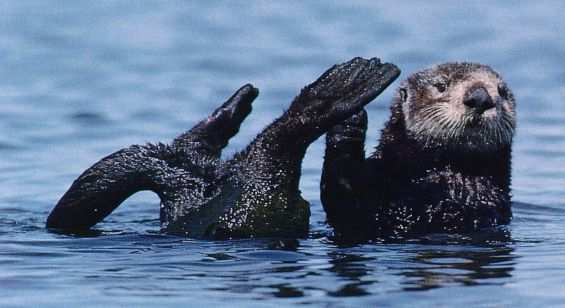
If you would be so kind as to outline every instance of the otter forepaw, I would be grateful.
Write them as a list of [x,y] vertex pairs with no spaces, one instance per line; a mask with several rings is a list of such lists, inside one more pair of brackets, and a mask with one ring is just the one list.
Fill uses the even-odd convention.
[[355,143],[359,143],[363,146],[365,138],[367,128],[368,124],[368,117],[366,112],[363,108],[361,111],[355,114],[339,124],[332,127],[327,133],[327,146],[332,147],[336,147],[343,144]]
[[364,145],[367,126],[367,114],[363,108],[361,111],[355,114],[341,123],[332,127],[328,132],[326,136],[326,146],[320,189],[322,205],[327,214],[328,221],[333,224],[341,221],[354,222],[360,222],[359,216],[363,214],[361,199],[365,185],[361,175],[365,167],[365,158]]

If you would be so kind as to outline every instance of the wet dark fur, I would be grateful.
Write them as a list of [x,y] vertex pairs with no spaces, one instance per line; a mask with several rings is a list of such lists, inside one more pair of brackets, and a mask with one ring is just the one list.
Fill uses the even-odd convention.
[[308,145],[332,127],[358,112],[386,88],[400,73],[393,64],[381,64],[379,60],[356,58],[348,62],[332,67],[313,83],[303,89],[283,115],[262,131],[247,148],[227,161],[220,160],[221,150],[237,132],[241,123],[251,110],[251,103],[258,94],[258,90],[249,85],[243,87],[209,117],[168,145],[160,144],[129,147],[107,156],[80,175],[59,201],[47,219],[47,227],[71,231],[90,228],[109,214],[122,202],[139,190],[153,190],[161,199],[161,225],[165,232],[203,238],[265,237],[279,236],[298,237],[307,235],[309,224],[309,205],[301,196],[298,188],[302,160]]
[[[401,236],[434,232],[467,232],[508,223],[512,217],[510,205],[511,144],[502,145],[493,150],[462,150],[457,146],[448,145],[449,141],[424,145],[407,131],[400,95],[396,95],[392,103],[390,119],[386,124],[375,152],[366,159],[364,153],[364,142],[367,119],[364,111],[329,131],[326,141],[327,145],[321,184],[321,198],[329,221],[339,234],[356,237]],[[401,87],[409,90],[415,102],[430,100],[419,87],[429,86],[431,76],[412,75]],[[450,78],[459,80],[468,76],[454,74]],[[413,110],[423,107],[416,104]]]

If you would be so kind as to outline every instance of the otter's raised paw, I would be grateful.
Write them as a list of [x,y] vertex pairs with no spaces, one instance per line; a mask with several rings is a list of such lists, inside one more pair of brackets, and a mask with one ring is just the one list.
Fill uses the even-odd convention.
[[326,142],[327,146],[332,147],[337,147],[341,145],[352,143],[359,143],[362,149],[363,149],[368,122],[368,117],[366,112],[363,108],[361,111],[355,114],[341,123],[332,127],[327,133]]

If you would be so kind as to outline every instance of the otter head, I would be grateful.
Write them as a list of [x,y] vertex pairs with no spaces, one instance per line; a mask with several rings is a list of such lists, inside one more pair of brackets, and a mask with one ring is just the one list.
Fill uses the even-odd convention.
[[486,65],[471,63],[445,63],[413,74],[404,81],[398,91],[395,100],[400,104],[408,136],[416,140],[425,148],[446,147],[456,151],[474,152],[478,151],[485,152],[496,151],[511,144],[515,129],[516,116],[514,96],[499,74]]

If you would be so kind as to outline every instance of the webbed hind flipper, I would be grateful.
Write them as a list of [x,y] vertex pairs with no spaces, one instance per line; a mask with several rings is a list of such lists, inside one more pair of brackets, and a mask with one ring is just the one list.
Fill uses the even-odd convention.
[[194,127],[185,133],[175,138],[172,145],[179,153],[183,153],[195,154],[212,158],[219,158],[222,150],[228,143],[229,139],[233,137],[239,130],[240,126],[243,121],[252,110],[251,104],[258,95],[258,89],[249,84],[242,87],[226,101],[223,105],[218,108],[208,117],[194,126]]
[[360,111],[390,85],[399,75],[400,71],[395,65],[388,63],[382,63],[376,58],[369,59],[355,58],[347,62],[333,66],[312,83],[304,88],[291,104],[289,108],[283,115],[262,131],[250,145],[244,155],[248,157],[259,155],[255,161],[259,162],[273,158],[280,160],[289,158],[293,160],[302,160],[303,153],[309,145],[332,127],[340,123]]
[[88,169],[76,179],[51,212],[47,220],[47,227],[70,230],[83,230],[91,227],[106,217],[125,200],[136,192],[146,190],[152,191],[158,194],[162,201],[166,201],[184,193],[189,196],[188,191],[197,195],[206,189],[201,180],[192,176],[190,172],[170,165],[162,158],[170,156],[170,147],[163,145],[150,145],[142,146],[134,145],[116,152],[104,158]]

